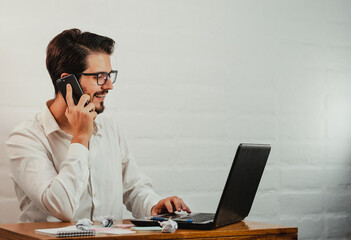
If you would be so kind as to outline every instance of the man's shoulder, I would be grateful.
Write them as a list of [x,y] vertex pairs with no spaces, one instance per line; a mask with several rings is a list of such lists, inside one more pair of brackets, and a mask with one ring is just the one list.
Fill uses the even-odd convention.
[[13,128],[10,134],[10,136],[16,133],[26,134],[30,134],[30,135],[43,133],[43,128],[40,123],[39,118],[39,113],[32,116],[32,117],[25,120],[24,120],[17,125]]

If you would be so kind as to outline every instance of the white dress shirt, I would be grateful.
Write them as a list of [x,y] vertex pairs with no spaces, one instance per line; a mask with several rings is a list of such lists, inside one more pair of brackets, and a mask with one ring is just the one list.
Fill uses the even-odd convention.
[[161,199],[152,189],[150,179],[141,173],[129,150],[126,141],[121,134],[116,121],[101,114],[94,120],[97,127],[92,136],[89,143],[89,150],[84,146],[78,143],[71,143],[72,136],[61,130],[47,106],[44,110],[36,115],[34,119],[25,122],[14,129],[6,143],[10,164],[10,176],[14,183],[16,194],[20,204],[21,212],[17,222],[62,221],[76,221],[83,218],[97,219],[101,216],[112,216],[117,219],[122,219],[123,202],[136,218],[150,215],[152,207]]

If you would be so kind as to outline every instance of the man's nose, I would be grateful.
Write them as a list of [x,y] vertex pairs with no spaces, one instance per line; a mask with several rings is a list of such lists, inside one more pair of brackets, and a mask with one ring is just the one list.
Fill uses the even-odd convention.
[[112,90],[113,88],[113,84],[110,77],[109,76],[106,82],[102,87],[103,89]]

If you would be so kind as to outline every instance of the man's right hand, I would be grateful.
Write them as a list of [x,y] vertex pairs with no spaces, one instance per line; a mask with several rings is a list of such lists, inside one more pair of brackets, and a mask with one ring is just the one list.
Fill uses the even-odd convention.
[[66,89],[66,94],[67,108],[65,114],[71,126],[72,130],[73,140],[72,138],[72,143],[80,143],[89,148],[89,141],[93,132],[94,128],[94,120],[97,115],[94,104],[90,102],[88,105],[84,106],[86,102],[90,101],[90,96],[86,94],[82,95],[77,105],[75,105],[72,96],[72,88],[70,84],[67,84]]

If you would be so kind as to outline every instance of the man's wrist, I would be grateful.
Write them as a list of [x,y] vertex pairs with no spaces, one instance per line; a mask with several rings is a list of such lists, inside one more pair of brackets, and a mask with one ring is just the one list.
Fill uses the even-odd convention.
[[83,145],[87,148],[89,149],[89,144],[90,136],[84,135],[80,135],[76,136],[73,136],[71,143],[79,143]]

